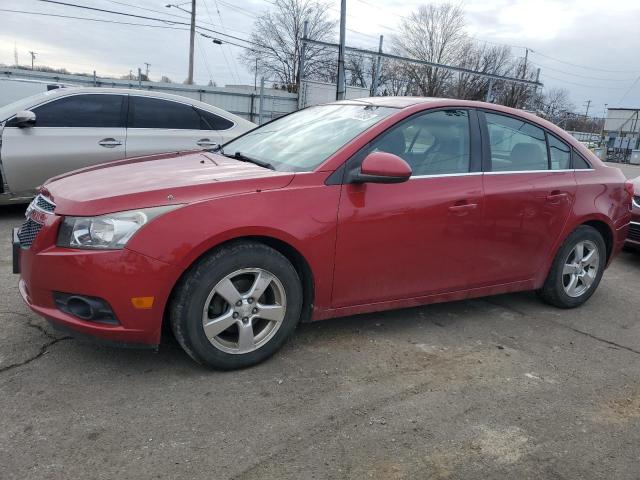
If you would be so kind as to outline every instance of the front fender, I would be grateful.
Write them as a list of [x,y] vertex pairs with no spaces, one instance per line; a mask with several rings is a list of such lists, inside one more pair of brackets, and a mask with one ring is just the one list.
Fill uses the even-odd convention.
[[320,308],[329,307],[332,281],[337,219],[337,208],[341,186],[309,181],[309,176],[301,175],[296,184],[284,189],[249,193],[199,202],[176,209],[152,221],[135,235],[126,248],[175,266],[183,272],[208,251],[230,240],[249,237],[269,237],[285,243],[297,251],[307,262],[313,274],[316,306]]

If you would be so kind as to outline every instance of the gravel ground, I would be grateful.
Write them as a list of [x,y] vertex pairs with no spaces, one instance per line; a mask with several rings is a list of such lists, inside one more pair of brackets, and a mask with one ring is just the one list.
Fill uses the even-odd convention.
[[[634,288],[640,277],[640,254],[623,252],[606,273],[599,289],[585,307],[565,312],[540,303],[532,293],[515,294],[337,319],[301,326],[283,350],[266,363],[247,370],[225,373],[208,371],[195,364],[169,339],[157,353],[99,347],[60,336],[22,304],[11,269],[10,228],[20,223],[24,208],[13,207],[0,210],[0,269],[0,478],[7,479],[135,478],[246,479],[368,478],[381,479],[576,478],[637,479],[640,471],[640,300]],[[625,167],[629,177],[640,175],[640,167]]]

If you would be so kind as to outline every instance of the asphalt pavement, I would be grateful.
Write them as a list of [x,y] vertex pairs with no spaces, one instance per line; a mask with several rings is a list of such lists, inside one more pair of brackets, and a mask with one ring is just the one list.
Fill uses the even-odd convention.
[[[597,292],[584,307],[564,311],[543,304],[530,292],[336,319],[300,326],[291,341],[272,359],[253,368],[232,372],[210,371],[196,364],[169,338],[157,352],[104,348],[59,335],[23,305],[11,267],[10,229],[21,223],[24,207],[0,208],[0,276],[0,479],[140,479],[163,478],[208,479],[480,479],[638,479],[640,475],[640,298],[636,292],[640,277],[640,253],[623,252],[608,269]],[[640,167],[625,166],[628,177],[640,175]]]

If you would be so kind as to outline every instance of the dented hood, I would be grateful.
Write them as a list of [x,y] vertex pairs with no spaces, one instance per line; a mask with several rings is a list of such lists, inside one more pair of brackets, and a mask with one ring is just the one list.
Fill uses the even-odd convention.
[[180,204],[254,191],[281,189],[290,183],[295,174],[288,172],[278,172],[249,163],[207,152],[199,151],[148,156],[107,163],[75,171],[50,179],[41,188],[56,204],[56,214],[86,216],[161,205]]

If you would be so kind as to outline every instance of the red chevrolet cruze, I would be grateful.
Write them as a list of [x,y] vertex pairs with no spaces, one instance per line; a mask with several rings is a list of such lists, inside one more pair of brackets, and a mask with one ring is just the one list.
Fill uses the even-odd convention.
[[595,292],[606,266],[623,245],[627,234],[633,190],[618,169],[607,167],[579,143],[553,124],[524,112],[485,103],[454,100],[386,97],[347,101],[309,108],[268,123],[234,140],[214,152],[194,152],[138,158],[85,169],[49,180],[28,209],[26,222],[14,234],[15,268],[21,272],[20,291],[28,305],[57,327],[115,343],[158,346],[163,323],[167,323],[186,352],[198,362],[225,369],[252,365],[272,355],[294,331],[298,322],[525,290],[537,290],[542,299],[561,308],[580,306]]

